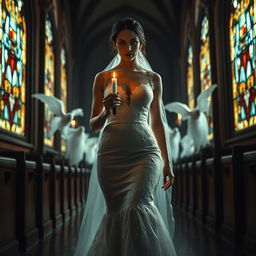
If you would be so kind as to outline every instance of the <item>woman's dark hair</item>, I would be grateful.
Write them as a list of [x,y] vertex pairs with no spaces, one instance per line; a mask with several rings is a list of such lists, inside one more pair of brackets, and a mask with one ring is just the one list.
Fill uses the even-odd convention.
[[145,51],[146,41],[144,31],[140,23],[132,18],[128,17],[125,17],[116,22],[112,27],[112,29],[110,37],[110,42],[111,44],[113,40],[115,43],[119,32],[126,29],[130,30],[136,33],[139,39],[142,46],[141,49],[141,50],[145,55]]

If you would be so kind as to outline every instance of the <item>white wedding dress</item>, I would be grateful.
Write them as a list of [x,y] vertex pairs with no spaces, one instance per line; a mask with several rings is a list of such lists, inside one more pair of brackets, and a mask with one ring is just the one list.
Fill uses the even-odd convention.
[[[163,163],[158,145],[155,137],[148,123],[149,108],[153,98],[153,89],[151,83],[137,83],[133,91],[128,90],[130,87],[124,84],[118,87],[118,94],[122,101],[121,106],[117,108],[117,112],[115,116],[111,115],[103,129],[99,145],[97,157],[97,170],[99,183],[104,195],[106,206],[106,211],[102,219],[88,253],[84,251],[84,256],[175,256],[176,254],[167,222],[172,222],[172,215],[168,216],[162,216],[155,205],[154,200],[154,196],[156,189],[160,189],[162,182],[162,173]],[[112,91],[111,83],[105,89],[105,96]],[[166,218],[165,223],[162,217]]]

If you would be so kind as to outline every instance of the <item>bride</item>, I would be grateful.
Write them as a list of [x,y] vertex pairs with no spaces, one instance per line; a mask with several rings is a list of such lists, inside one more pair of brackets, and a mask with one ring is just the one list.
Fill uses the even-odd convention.
[[[167,134],[165,130],[166,120],[162,102],[162,84],[160,75],[152,71],[144,56],[146,43],[142,25],[132,18],[123,18],[113,25],[110,39],[117,54],[113,60],[106,69],[96,75],[93,87],[93,98],[90,121],[90,126],[93,131],[101,130],[97,158],[92,170],[87,201],[80,231],[78,244],[76,249],[75,256],[135,256],[139,255],[150,256],[175,256],[176,252],[171,238],[174,232],[172,211],[170,203],[170,188],[174,180]],[[115,72],[117,82],[117,94],[112,92],[112,78]]]

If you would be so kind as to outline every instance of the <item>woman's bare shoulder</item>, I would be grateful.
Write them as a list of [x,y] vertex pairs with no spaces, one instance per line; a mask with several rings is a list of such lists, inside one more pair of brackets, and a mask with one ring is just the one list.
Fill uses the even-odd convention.
[[108,71],[100,71],[102,72],[98,72],[95,76],[95,79],[100,79],[98,80],[106,79],[107,75],[108,75]]
[[104,71],[98,72],[95,76],[95,83],[98,84],[98,83],[104,86],[111,77],[111,73],[108,69],[108,71]]
[[151,73],[153,81],[157,82],[161,80],[161,78],[160,74],[156,72],[152,72],[152,75]]
[[146,78],[150,83],[152,87],[153,90],[161,84],[161,76],[156,72],[148,70],[144,70]]
[[161,77],[157,72],[149,70],[143,69],[142,70],[142,71],[145,75],[146,77],[152,80],[157,80],[161,79]]

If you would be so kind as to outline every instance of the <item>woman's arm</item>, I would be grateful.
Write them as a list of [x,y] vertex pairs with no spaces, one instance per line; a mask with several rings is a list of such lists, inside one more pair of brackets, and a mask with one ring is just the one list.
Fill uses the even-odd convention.
[[151,119],[151,126],[158,143],[160,149],[164,164],[163,174],[164,176],[164,183],[162,188],[166,190],[173,184],[174,176],[172,168],[171,160],[169,156],[167,147],[165,130],[162,118],[162,108],[161,104],[162,100],[162,83],[161,76],[155,72],[153,80],[154,88],[154,97],[150,107]]
[[120,105],[120,101],[119,97],[115,94],[111,94],[107,95],[104,99],[104,89],[105,81],[104,72],[103,72],[96,74],[94,81],[92,93],[92,97],[93,97],[92,101],[91,114],[89,124],[90,128],[94,131],[101,129],[104,125],[107,119],[111,113],[111,109],[115,106],[117,107]]

